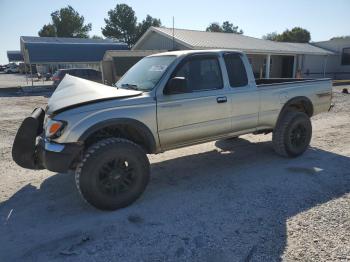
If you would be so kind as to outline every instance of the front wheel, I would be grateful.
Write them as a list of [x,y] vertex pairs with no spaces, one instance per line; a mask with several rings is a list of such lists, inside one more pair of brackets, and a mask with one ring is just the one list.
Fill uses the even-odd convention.
[[109,138],[100,141],[91,146],[86,152],[81,162],[77,167],[75,175],[76,185],[83,198],[90,204],[99,209],[106,210],[114,210],[128,206],[136,200],[144,191],[148,183],[150,175],[150,165],[147,156],[141,147],[131,141],[120,138]]
[[288,112],[277,124],[272,137],[273,142],[273,146],[275,150],[279,155],[287,157],[296,157],[304,153],[308,147],[310,143],[312,135],[312,127],[310,119],[305,113],[299,112]]

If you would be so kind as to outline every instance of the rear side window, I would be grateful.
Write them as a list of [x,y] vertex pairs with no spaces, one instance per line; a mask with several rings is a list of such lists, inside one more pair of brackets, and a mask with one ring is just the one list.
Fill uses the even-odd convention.
[[225,54],[224,56],[224,60],[225,62],[228,75],[231,88],[232,87],[239,87],[246,86],[248,83],[247,74],[242,60],[239,54]]
[[188,86],[188,92],[194,92],[210,90],[223,88],[223,84],[220,67],[217,57],[211,56],[199,56],[190,58],[178,69],[174,76],[175,77],[183,77],[187,80]]

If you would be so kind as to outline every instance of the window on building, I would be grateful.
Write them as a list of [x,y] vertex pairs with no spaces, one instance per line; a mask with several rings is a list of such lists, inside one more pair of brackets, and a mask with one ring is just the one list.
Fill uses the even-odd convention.
[[342,57],[341,64],[344,65],[350,65],[350,48],[344,48],[342,53]]
[[224,57],[225,62],[228,75],[231,88],[232,87],[239,87],[246,86],[248,83],[247,74],[242,60],[239,54],[225,54]]
[[223,88],[223,82],[220,68],[218,58],[214,56],[196,56],[188,59],[177,71],[173,77],[184,77],[187,81],[187,92],[194,92],[210,90]]

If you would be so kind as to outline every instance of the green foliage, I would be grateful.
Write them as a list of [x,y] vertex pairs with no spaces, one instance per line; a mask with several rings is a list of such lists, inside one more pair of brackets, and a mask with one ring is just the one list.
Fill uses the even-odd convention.
[[307,30],[300,27],[294,27],[294,28],[290,30],[286,30],[281,34],[275,33],[277,32],[270,33],[264,36],[263,35],[263,39],[281,42],[289,42],[302,43],[306,43],[310,42],[311,38],[310,32]]
[[101,39],[102,41],[103,37],[96,35],[94,35],[90,38],[93,39]]
[[228,21],[224,21],[226,22],[223,22],[222,26],[223,32],[229,33],[242,34],[243,34],[243,30],[242,29],[238,30],[238,26],[234,26],[233,24]]
[[48,24],[43,26],[43,27],[39,32],[39,36],[46,36],[67,37],[71,37],[88,38],[88,32],[91,31],[92,26],[90,22],[89,24],[84,24],[84,17],[79,15],[79,13],[72,8],[69,4],[68,6],[59,10],[54,11],[51,15],[52,22]]
[[38,35],[41,37],[53,37],[57,36],[56,29],[52,24],[46,24],[48,25],[44,25],[42,29],[38,32]]
[[207,32],[223,32],[223,30],[219,23],[215,22],[214,22],[210,24],[206,29]]
[[156,27],[160,27],[161,25],[161,20],[159,19],[153,18],[152,16],[148,15],[147,14],[146,19],[145,18],[142,22],[138,23],[137,28],[137,39],[136,41],[147,31],[149,27],[153,26]]
[[124,42],[131,46],[135,43],[135,39],[137,22],[137,18],[133,9],[129,6],[125,4],[117,4],[114,9],[108,11],[108,18],[104,19],[106,26],[102,30],[102,34],[106,37],[110,38],[114,38]]
[[273,33],[269,33],[263,36],[262,38],[266,40],[277,41],[278,37],[279,36],[277,32],[271,32]]
[[224,21],[221,26],[219,23],[215,22],[211,23],[206,29],[207,32],[221,32],[228,33],[243,34],[243,30],[242,29],[238,29],[238,26],[234,26],[233,24],[228,21]]
[[330,40],[346,39],[350,39],[350,35],[348,36],[342,36],[332,37]]
[[161,26],[161,21],[149,15],[141,22],[137,24],[137,18],[133,9],[129,6],[125,4],[117,4],[115,8],[109,11],[108,12],[108,18],[105,19],[106,26],[102,30],[103,35],[109,38],[114,38],[127,43],[129,47],[132,47],[142,35],[146,32],[149,27],[153,26],[157,27]]

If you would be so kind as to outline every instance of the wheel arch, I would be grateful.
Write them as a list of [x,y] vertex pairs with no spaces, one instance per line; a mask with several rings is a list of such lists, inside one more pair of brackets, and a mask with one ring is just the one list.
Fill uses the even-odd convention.
[[297,96],[299,97],[295,97],[287,101],[282,108],[280,112],[278,117],[277,122],[284,116],[284,114],[290,111],[304,112],[305,113],[311,118],[314,112],[314,108],[313,105],[311,101],[308,97],[302,96]]
[[103,138],[112,137],[120,137],[128,139],[134,142],[144,148],[147,153],[152,153],[156,152],[156,141],[150,129],[143,123],[137,120],[129,118],[118,118],[114,119],[109,119],[98,123],[94,125],[89,128],[79,137],[78,141],[85,142],[83,143],[87,146],[91,145],[94,141],[94,139],[98,140]]

